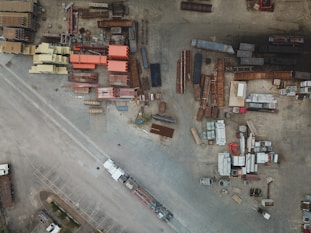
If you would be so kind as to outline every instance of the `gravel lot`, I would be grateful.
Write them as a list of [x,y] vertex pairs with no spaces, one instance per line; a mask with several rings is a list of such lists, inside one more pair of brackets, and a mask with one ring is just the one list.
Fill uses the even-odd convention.
[[[299,232],[301,217],[299,203],[304,194],[309,192],[310,182],[307,178],[311,164],[308,154],[311,148],[310,143],[311,112],[310,101],[298,101],[293,98],[278,96],[279,114],[249,113],[226,119],[228,142],[235,140],[234,133],[238,125],[248,119],[252,119],[258,129],[260,136],[272,141],[274,150],[280,154],[280,166],[260,167],[261,182],[251,184],[266,190],[264,181],[266,176],[271,175],[275,180],[271,186],[271,196],[277,204],[270,209],[272,217],[268,223],[253,210],[257,202],[248,197],[249,186],[244,186],[239,179],[232,180],[232,186],[241,188],[242,205],[238,205],[231,200],[232,188],[227,196],[220,196],[218,187],[208,189],[200,186],[198,181],[201,176],[216,174],[217,153],[227,151],[226,147],[211,146],[201,147],[195,145],[189,131],[190,127],[201,128],[201,124],[195,121],[196,111],[198,104],[193,102],[192,88],[188,87],[184,96],[175,94],[176,62],[182,49],[190,49],[190,39],[195,38],[209,39],[237,45],[241,39],[254,43],[272,33],[293,33],[305,35],[310,34],[310,1],[278,1],[274,13],[246,11],[245,0],[229,1],[212,1],[215,11],[211,14],[203,14],[179,11],[179,1],[167,1],[129,0],[131,18],[148,20],[148,53],[150,62],[161,62],[163,85],[161,89],[163,97],[168,103],[168,111],[177,118],[174,137],[168,140],[149,134],[147,125],[144,131],[131,123],[137,114],[139,106],[129,102],[130,112],[120,114],[112,104],[108,104],[106,115],[91,117],[82,103],[82,99],[73,95],[71,91],[61,87],[67,82],[67,77],[48,75],[29,75],[28,71],[32,61],[31,57],[7,55],[0,55],[0,104],[2,111],[0,118],[1,136],[2,134],[0,162],[10,162],[13,167],[13,178],[16,189],[16,203],[13,209],[7,211],[8,220],[15,232],[29,232],[34,228],[33,213],[42,207],[38,195],[41,190],[54,191],[69,204],[73,206],[92,226],[111,232],[174,232],[190,233],[217,232]],[[108,156],[114,160],[173,212],[175,218],[170,225],[161,222],[126,191],[123,186],[114,182],[103,170],[102,164]],[[50,20],[41,24],[40,30],[44,30],[47,23],[53,24],[53,29],[65,24],[62,20],[61,1],[57,1],[54,8],[50,8],[49,1],[42,0]],[[277,95],[278,91],[267,81],[255,81],[248,84],[248,92],[272,93]],[[213,61],[224,54],[203,52],[203,57],[212,57]],[[233,74],[227,73],[225,91],[229,93],[229,83]],[[302,69],[308,69],[309,62],[306,58]],[[147,111],[157,108],[154,102]],[[304,56],[308,57],[309,41]],[[212,66],[205,66],[204,70],[211,70]]]

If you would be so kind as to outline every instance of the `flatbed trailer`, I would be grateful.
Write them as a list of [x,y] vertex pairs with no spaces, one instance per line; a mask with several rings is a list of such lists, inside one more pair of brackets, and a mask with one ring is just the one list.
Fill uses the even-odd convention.
[[92,72],[70,72],[68,76],[68,81],[82,83],[98,83],[98,73]]

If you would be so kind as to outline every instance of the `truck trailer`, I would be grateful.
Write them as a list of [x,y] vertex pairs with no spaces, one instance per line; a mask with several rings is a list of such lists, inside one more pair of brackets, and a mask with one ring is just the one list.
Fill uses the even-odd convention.
[[115,164],[113,160],[109,159],[104,162],[104,167],[111,176],[115,181],[123,183],[123,184],[131,193],[134,196],[143,204],[154,213],[157,217],[165,222],[169,221],[173,218],[173,214],[165,207],[155,198],[144,188],[136,182],[136,180],[130,176],[121,168]]

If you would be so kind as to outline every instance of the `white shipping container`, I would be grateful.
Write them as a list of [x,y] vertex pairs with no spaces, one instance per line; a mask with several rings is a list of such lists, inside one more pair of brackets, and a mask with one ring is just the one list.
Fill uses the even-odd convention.
[[304,88],[300,88],[300,93],[311,93],[311,87],[302,87]]
[[273,161],[274,163],[278,163],[278,154],[275,153],[273,156]]
[[307,81],[304,81],[300,82],[300,87],[306,87],[307,85]]

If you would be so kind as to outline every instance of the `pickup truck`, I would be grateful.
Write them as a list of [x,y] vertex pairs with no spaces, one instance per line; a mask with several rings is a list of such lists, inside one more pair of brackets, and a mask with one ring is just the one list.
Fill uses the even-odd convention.
[[269,220],[271,216],[268,212],[261,208],[258,208],[257,211],[259,213],[267,220]]

